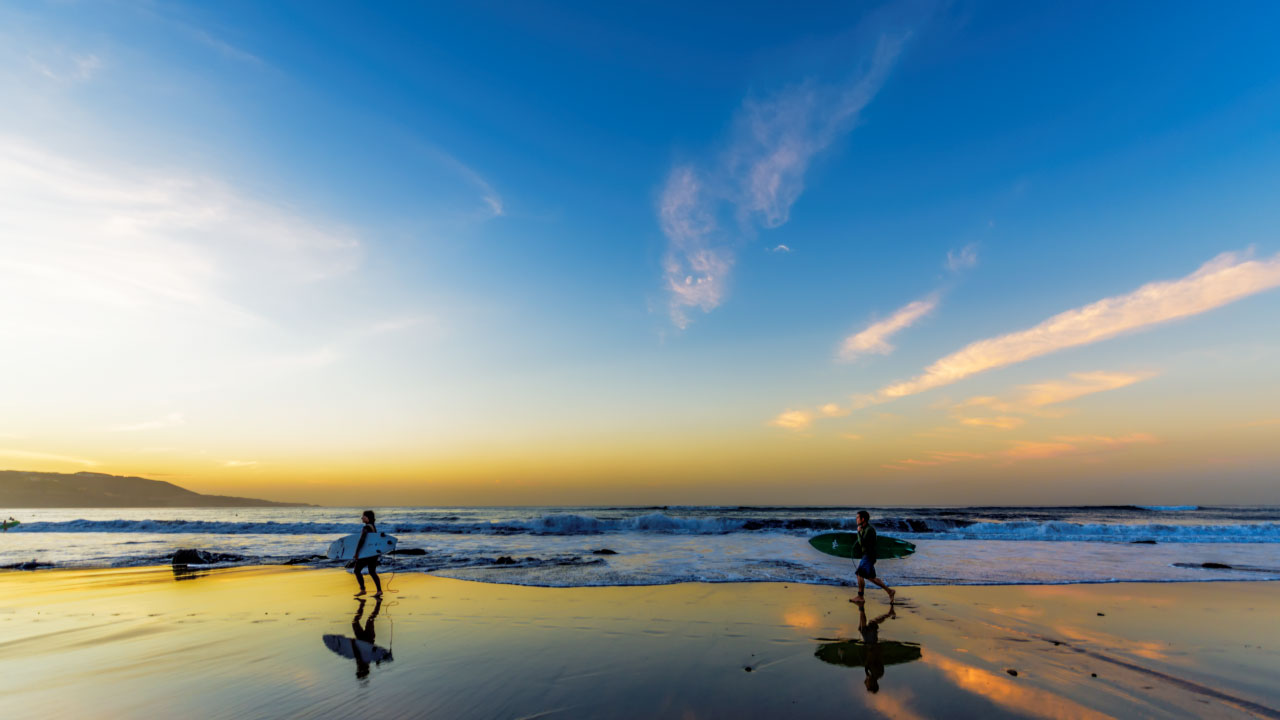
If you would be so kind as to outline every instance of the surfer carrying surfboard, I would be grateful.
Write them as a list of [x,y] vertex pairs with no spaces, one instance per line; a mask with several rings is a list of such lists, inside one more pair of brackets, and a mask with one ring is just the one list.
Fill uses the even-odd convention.
[[361,558],[360,553],[368,537],[377,532],[375,524],[375,513],[371,510],[365,510],[362,515],[362,521],[363,525],[360,538],[356,546],[352,563],[354,573],[359,585],[359,592],[355,595],[358,597],[366,593],[366,589],[362,571],[367,570],[376,587],[375,597],[379,598],[383,595],[379,577],[376,571],[379,555]]
[[864,595],[865,581],[869,580],[884,589],[888,594],[892,605],[896,593],[882,580],[877,577],[875,569],[875,563],[877,550],[876,543],[876,532],[869,520],[869,512],[861,509],[857,514],[857,526],[861,559],[855,571],[857,578],[858,593],[850,602],[861,604],[865,602]]

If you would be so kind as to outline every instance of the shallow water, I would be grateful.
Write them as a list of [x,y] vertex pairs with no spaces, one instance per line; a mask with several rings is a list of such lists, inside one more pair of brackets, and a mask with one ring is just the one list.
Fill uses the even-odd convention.
[[[422,548],[426,555],[397,557],[392,568],[503,583],[552,586],[665,584],[692,581],[721,582],[780,581],[839,585],[849,580],[852,564],[814,552],[805,539],[820,532],[853,526],[854,508],[667,508],[396,508],[379,511],[380,529],[397,534],[401,548]],[[873,511],[880,533],[915,541],[919,551],[909,559],[880,562],[880,572],[899,585],[1280,579],[1280,508],[1118,507],[1093,508],[892,508]],[[196,548],[242,556],[231,564],[277,563],[323,553],[331,539],[357,530],[358,508],[193,509],[189,508],[11,510],[24,524],[0,536],[0,566],[35,561],[65,568],[139,566],[166,562],[177,548]],[[1206,562],[1230,568],[1204,568]]]

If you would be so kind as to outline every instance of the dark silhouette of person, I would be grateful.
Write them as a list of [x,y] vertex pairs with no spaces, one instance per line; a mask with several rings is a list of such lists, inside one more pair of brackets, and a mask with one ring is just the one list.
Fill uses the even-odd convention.
[[891,605],[888,612],[873,620],[868,621],[864,606],[859,603],[859,631],[862,637],[864,650],[864,669],[866,676],[864,684],[868,692],[876,694],[879,690],[879,680],[885,673],[883,653],[878,634],[880,624],[886,620],[895,616],[895,608]]
[[360,589],[356,597],[366,594],[366,589],[362,571],[366,569],[376,588],[375,597],[382,597],[382,590],[379,577],[376,571],[376,566],[381,556],[375,555],[365,558],[360,558],[360,552],[370,535],[377,532],[374,511],[367,510],[362,513],[362,521],[363,525],[360,538],[355,549],[354,558],[350,566],[354,568],[354,573]]
[[[375,606],[362,627],[361,621],[365,608],[366,600],[361,599],[352,622],[352,630],[356,640],[367,642],[371,648],[375,646],[376,632],[374,623],[381,609],[382,597],[375,597]],[[352,642],[352,648],[357,666],[356,679],[365,679],[370,673],[370,658],[365,656],[358,643]]]

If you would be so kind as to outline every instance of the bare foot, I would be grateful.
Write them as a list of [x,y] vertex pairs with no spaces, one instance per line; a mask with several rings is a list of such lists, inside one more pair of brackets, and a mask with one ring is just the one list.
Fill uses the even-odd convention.
[[896,596],[896,592],[892,589],[886,588],[888,594],[890,599],[891,605],[893,604]]
[[366,591],[362,589],[353,596],[354,597],[360,597],[366,594]]
[[861,594],[849,600],[851,603],[861,604],[865,604],[865,599]]

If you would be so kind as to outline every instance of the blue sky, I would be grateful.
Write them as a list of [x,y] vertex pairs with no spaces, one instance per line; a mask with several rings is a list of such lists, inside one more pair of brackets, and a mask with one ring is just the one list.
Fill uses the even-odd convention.
[[[0,423],[0,458],[16,466],[150,473],[213,489],[254,489],[278,495],[334,466],[315,492],[336,493],[357,466],[363,483],[393,487],[409,502],[441,493],[461,501],[485,501],[473,488],[497,478],[524,478],[516,499],[665,501],[664,493],[773,502],[790,491],[779,475],[801,477],[805,501],[844,502],[848,478],[883,487],[902,475],[896,457],[935,452],[980,455],[966,472],[926,464],[902,502],[936,487],[994,493],[1031,473],[1017,453],[1037,442],[1063,477],[1081,472],[1061,456],[1085,457],[1099,480],[1140,477],[1133,493],[1187,493],[1207,470],[1166,449],[1200,437],[1193,456],[1206,463],[1224,453],[1241,500],[1267,495],[1275,469],[1276,332],[1280,154],[1280,57],[1268,32],[1280,11],[1262,2],[1212,10],[1190,5],[931,3],[825,5],[380,4],[375,10],[338,3],[70,3],[15,5],[0,11],[3,171],[11,191],[0,268],[10,278],[5,327],[23,351],[0,367],[23,388]],[[879,393],[977,341],[1005,336],[1152,283],[1186,279],[1170,291],[1217,298],[1122,321],[1111,330],[888,401]],[[932,449],[920,445],[970,397],[994,397],[1075,373],[1114,373],[1061,417],[1019,416]],[[1194,280],[1195,271],[1225,252],[1249,279]],[[1239,448],[1204,434],[1208,421],[1252,427]],[[860,336],[867,350],[841,352],[861,332],[896,317],[893,331]],[[1174,460],[1187,485],[1161,486]],[[747,474],[749,493],[725,483]]]

